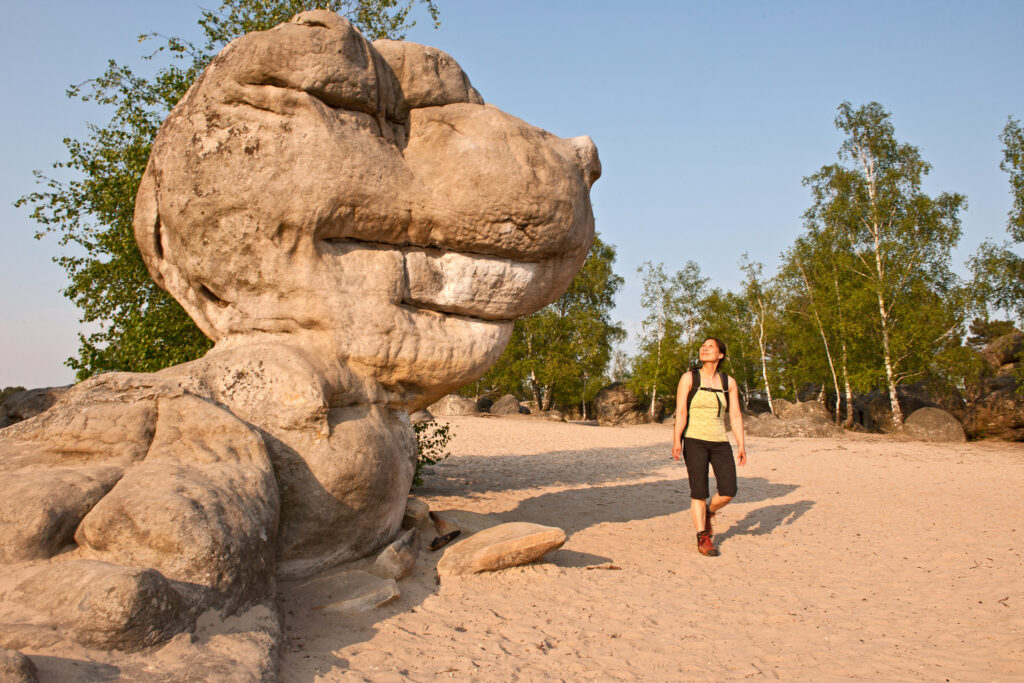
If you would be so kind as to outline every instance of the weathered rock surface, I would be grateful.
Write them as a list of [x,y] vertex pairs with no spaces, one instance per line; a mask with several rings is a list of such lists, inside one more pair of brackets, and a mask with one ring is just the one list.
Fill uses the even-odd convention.
[[1008,374],[1015,363],[1022,361],[1021,355],[1024,351],[1024,333],[1019,330],[1014,330],[1008,334],[992,340],[982,351],[982,355],[993,370],[998,374]]
[[368,612],[400,597],[400,591],[395,580],[390,578],[382,578],[366,571],[342,569],[295,586],[289,591],[291,602],[298,609],[322,611],[347,616]]
[[841,428],[837,427],[830,417],[823,416],[815,409],[803,414],[798,414],[790,419],[781,419],[774,416],[769,413],[744,415],[744,429],[746,434],[750,436],[775,437],[828,437],[841,436],[843,432]]
[[[455,60],[438,50],[410,43],[367,42],[342,16],[316,9],[268,31],[247,34],[225,47],[163,122],[136,197],[134,232],[148,270],[217,344],[205,357],[152,375],[106,374],[69,389],[51,408],[0,431],[0,563],[27,571],[37,599],[0,604],[3,613],[25,609],[87,646],[128,649],[155,645],[212,609],[225,619],[268,603],[277,578],[310,576],[343,561],[370,556],[392,541],[402,522],[417,452],[409,415],[482,375],[503,351],[516,317],[540,309],[566,290],[594,239],[589,189],[601,170],[590,138],[561,139],[485,104]],[[348,613],[396,596],[398,586],[374,577],[375,585],[326,602]],[[62,572],[86,560],[92,588],[110,590],[112,606]]]
[[635,394],[620,383],[616,382],[598,391],[594,399],[594,408],[598,422],[602,426],[612,426],[641,424],[646,421],[644,415],[640,412]]
[[419,534],[416,527],[405,531],[392,543],[387,546],[380,552],[370,570],[374,574],[385,578],[400,579],[410,574],[415,564],[419,548]]
[[521,413],[520,401],[514,395],[506,394],[493,403],[490,409],[490,413],[494,415],[517,415]]
[[37,683],[38,679],[36,667],[30,659],[20,652],[0,647],[0,679],[6,683]]
[[430,519],[430,511],[427,503],[417,498],[409,497],[406,502],[406,506],[402,521],[402,528],[416,528],[425,523]]
[[[908,416],[920,408],[929,407],[941,408],[961,420],[965,414],[965,402],[959,391],[954,387],[923,381],[897,386],[897,398],[905,421]],[[866,430],[877,433],[892,433],[894,429],[891,403],[888,393],[874,391],[855,400],[855,408],[861,423]]]
[[961,442],[966,441],[965,432],[959,420],[949,413],[939,408],[925,407],[914,411],[906,420],[904,426],[904,433],[908,436],[926,441],[945,442]]
[[160,643],[190,624],[194,619],[181,596],[160,573],[154,570],[125,567],[91,560],[78,560],[53,564],[18,586],[20,602],[51,617],[68,638],[83,644],[103,649],[137,650]]
[[1017,385],[1013,377],[1005,376],[980,381],[977,397],[969,403],[964,420],[965,431],[970,438],[990,438],[1015,441],[1024,441],[1024,395],[1017,393]]
[[0,406],[0,427],[19,422],[44,412],[54,405],[68,390],[70,386],[59,386],[24,390],[13,393]]
[[434,417],[428,410],[420,410],[418,411],[414,411],[410,416],[410,423],[414,425],[432,421]]
[[457,394],[449,394],[433,404],[429,406],[429,410],[433,415],[442,417],[453,416],[477,415],[479,413],[476,401],[461,396]]
[[776,399],[776,417],[785,420],[790,420],[802,418],[811,415],[816,415],[828,420],[832,420],[832,416],[824,405],[817,401],[807,401],[794,403],[780,399]]
[[485,529],[449,547],[438,563],[437,568],[439,577],[493,571],[529,563],[539,559],[549,552],[562,546],[567,538],[564,531],[558,528],[523,522],[512,522]]
[[444,535],[456,530],[460,531],[463,536],[469,536],[485,529],[493,527],[503,523],[497,515],[476,513],[462,510],[437,510],[430,512],[430,517],[433,521],[438,535]]

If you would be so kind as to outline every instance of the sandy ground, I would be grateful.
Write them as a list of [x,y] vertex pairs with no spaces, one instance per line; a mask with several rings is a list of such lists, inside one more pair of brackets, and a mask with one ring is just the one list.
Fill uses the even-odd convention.
[[915,680],[1024,680],[1024,445],[999,443],[940,445],[853,434],[839,439],[751,439],[736,501],[718,516],[715,538],[723,555],[710,559],[696,553],[685,468],[670,459],[671,428],[659,425],[611,428],[523,419],[469,417],[449,419],[454,433],[451,458],[437,466],[417,494],[434,508],[496,513],[505,521],[528,521],[563,527],[569,536],[565,546],[534,565],[436,583],[435,565],[442,552],[422,551],[414,576],[401,581],[402,598],[361,618],[289,613],[285,595],[286,637],[280,674],[283,681],[582,680],[713,680],[737,678]]

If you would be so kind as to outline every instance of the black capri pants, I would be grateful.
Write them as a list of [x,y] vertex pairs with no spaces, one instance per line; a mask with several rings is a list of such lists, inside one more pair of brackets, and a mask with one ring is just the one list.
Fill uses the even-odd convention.
[[716,442],[683,437],[683,455],[687,470],[691,495],[693,499],[707,499],[709,495],[709,463],[713,467],[719,495],[733,498],[737,492],[737,474],[731,446],[728,441]]

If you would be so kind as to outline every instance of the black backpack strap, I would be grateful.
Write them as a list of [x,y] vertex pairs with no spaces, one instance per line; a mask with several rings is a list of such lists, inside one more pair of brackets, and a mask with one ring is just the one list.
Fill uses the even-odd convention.
[[729,411],[729,377],[724,373],[720,373],[721,377],[722,384],[723,390],[725,394],[725,412],[728,413]]
[[691,383],[691,387],[688,394],[686,403],[688,412],[689,411],[692,401],[698,390],[701,384],[701,375],[699,369],[693,369],[690,371],[692,380]]

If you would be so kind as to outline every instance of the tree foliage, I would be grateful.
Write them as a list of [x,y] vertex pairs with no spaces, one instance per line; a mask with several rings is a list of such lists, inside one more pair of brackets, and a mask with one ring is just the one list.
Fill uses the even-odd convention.
[[966,291],[950,267],[950,256],[961,235],[959,212],[967,206],[965,196],[946,192],[932,198],[922,190],[923,180],[931,168],[915,146],[897,141],[889,113],[875,102],[856,108],[844,101],[835,120],[836,128],[846,135],[839,151],[839,163],[827,165],[804,181],[812,189],[813,205],[806,215],[811,229],[823,231],[852,258],[841,259],[843,267],[871,292],[877,304],[873,316],[880,357],[877,377],[890,394],[894,425],[902,425],[902,413],[895,394],[900,382],[940,372],[956,363],[952,350],[959,347],[967,312]]
[[134,240],[132,225],[134,201],[156,132],[163,120],[221,47],[232,39],[247,32],[268,29],[301,11],[322,7],[345,15],[369,38],[402,38],[415,22],[409,18],[415,2],[422,3],[437,26],[436,0],[277,0],[224,0],[217,10],[202,10],[198,21],[204,41],[199,45],[177,38],[162,38],[156,34],[140,35],[140,41],[163,41],[145,60],[161,65],[149,76],[111,60],[103,75],[68,89],[67,96],[96,104],[112,114],[105,125],[89,124],[85,139],[65,138],[67,158],[52,165],[60,178],[35,172],[43,188],[19,199],[16,205],[31,207],[31,217],[41,226],[37,238],[53,232],[68,252],[54,259],[68,272],[69,284],[62,292],[82,310],[81,320],[95,331],[80,334],[79,355],[66,361],[80,380],[100,371],[117,370],[148,372],[202,356],[212,345],[174,299],[152,282]]
[[1012,207],[1008,214],[1007,229],[1009,240],[999,243],[989,240],[984,241],[970,261],[977,291],[985,307],[991,312],[1003,310],[1011,314],[1018,323],[1024,322],[1024,259],[1016,251],[1024,242],[1024,132],[1019,121],[1010,117],[999,138],[1004,146],[1000,168],[1009,174]]
[[549,410],[556,406],[566,407],[579,403],[585,404],[601,386],[615,344],[623,339],[625,333],[619,324],[610,319],[615,297],[624,280],[612,270],[616,255],[615,247],[606,243],[597,235],[586,260],[567,291],[557,300],[534,314],[516,321],[509,344],[495,366],[468,390],[476,392],[508,393],[530,396],[542,410]]

